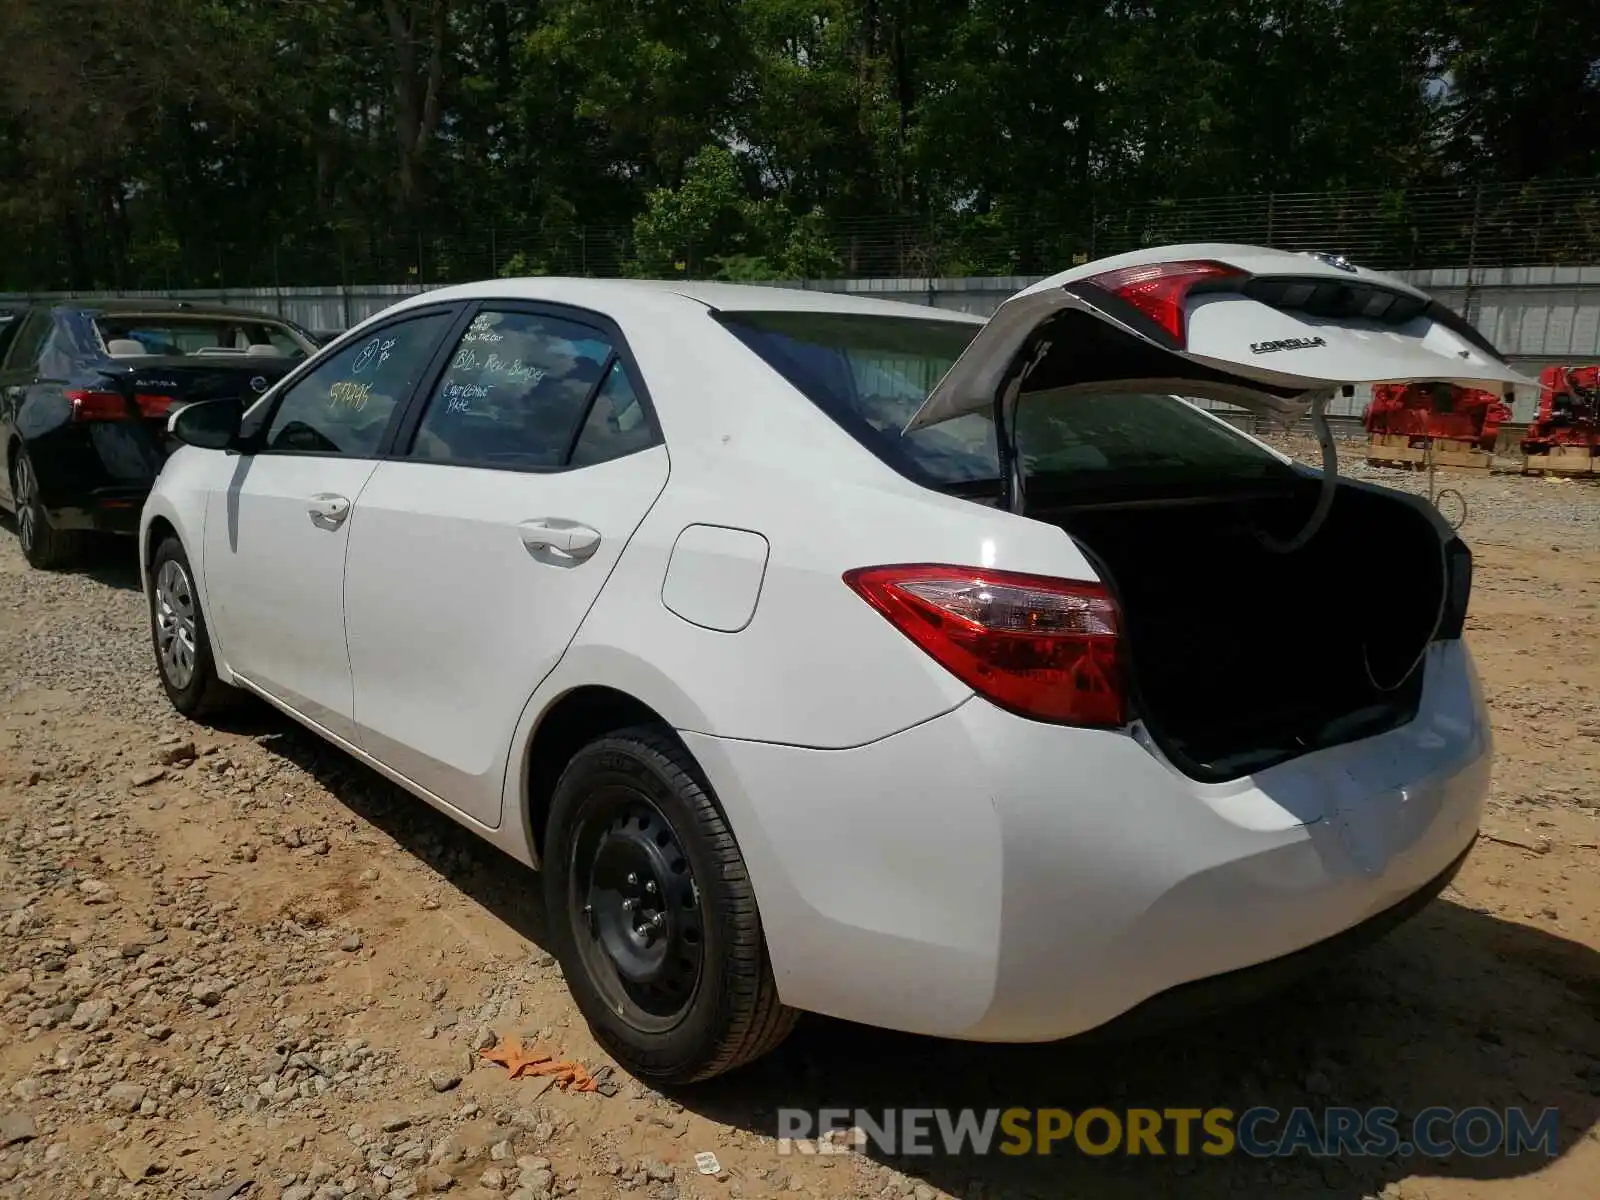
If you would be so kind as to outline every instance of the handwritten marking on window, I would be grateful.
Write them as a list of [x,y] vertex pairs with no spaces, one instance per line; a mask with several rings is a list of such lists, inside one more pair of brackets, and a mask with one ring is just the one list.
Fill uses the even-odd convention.
[[493,329],[488,314],[479,314],[472,322],[462,339],[464,343],[486,343],[493,344],[502,341],[504,336]]
[[492,353],[484,366],[486,371],[500,374],[514,382],[535,386],[545,378],[547,373],[543,369],[526,366],[520,358],[509,362]]
[[475,351],[469,348],[460,348],[450,364],[450,370],[469,370],[476,369],[478,365],[478,359]]
[[375,366],[386,362],[396,344],[396,339],[390,338],[375,337],[364,346],[352,366],[352,371],[357,374],[363,373]]
[[470,405],[473,400],[482,400],[488,398],[492,385],[459,383],[453,382],[445,386],[442,393],[446,403],[446,412],[450,414],[461,413],[471,414],[481,411],[472,409]]
[[342,380],[333,384],[329,391],[328,404],[329,409],[345,408],[359,412],[365,408],[370,397],[371,381]]

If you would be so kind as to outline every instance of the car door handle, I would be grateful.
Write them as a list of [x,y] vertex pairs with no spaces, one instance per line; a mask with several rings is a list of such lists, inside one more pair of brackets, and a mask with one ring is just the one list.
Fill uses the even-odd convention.
[[579,523],[558,518],[545,518],[525,521],[519,525],[519,534],[524,545],[530,552],[553,551],[567,559],[581,561],[588,559],[598,550],[602,540],[600,532]]
[[338,529],[348,517],[351,505],[347,498],[334,494],[324,494],[315,495],[307,502],[307,511],[314,525],[329,530]]

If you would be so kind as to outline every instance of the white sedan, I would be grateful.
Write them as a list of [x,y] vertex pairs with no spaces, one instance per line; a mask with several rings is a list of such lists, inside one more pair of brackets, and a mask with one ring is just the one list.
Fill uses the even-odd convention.
[[1421,500],[1296,466],[1183,398],[1211,398],[1274,414],[1313,413],[1345,384],[1428,378],[1502,390],[1523,380],[1467,323],[1401,282],[1334,259],[1222,244],[1154,249],[1078,267],[1014,296],[988,321],[923,307],[764,287],[560,279],[499,280],[432,291],[394,306],[325,347],[247,410],[195,403],[170,420],[184,446],[167,463],[142,515],[141,546],[156,662],[172,703],[195,718],[243,692],[260,697],[541,873],[555,951],[594,1035],[633,1073],[664,1083],[705,1079],[770,1051],[802,1009],[928,1035],[995,1041],[1042,1041],[1205,1001],[1389,925],[1439,892],[1475,840],[1490,767],[1489,728],[1462,631],[1472,571],[1468,550]]

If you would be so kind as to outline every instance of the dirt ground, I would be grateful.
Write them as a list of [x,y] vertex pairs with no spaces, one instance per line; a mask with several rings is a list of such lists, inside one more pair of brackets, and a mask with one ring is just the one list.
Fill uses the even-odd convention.
[[[774,1057],[732,1077],[666,1098],[617,1072],[599,1093],[571,1094],[481,1063],[473,1047],[517,1033],[600,1072],[605,1066],[546,951],[535,877],[265,708],[250,710],[224,731],[195,728],[171,712],[155,681],[136,574],[124,548],[109,549],[86,571],[59,576],[28,572],[8,532],[0,547],[0,1197],[392,1198],[448,1189],[456,1196],[969,1197],[1297,1196],[1594,1200],[1600,1183],[1600,486],[1495,477],[1464,482],[1477,569],[1470,633],[1493,715],[1498,757],[1484,837],[1447,895],[1374,948],[1274,999],[1149,1041],[1031,1048],[947,1044],[809,1019]],[[1559,1156],[1422,1159],[1087,1158],[779,1156],[774,1137],[777,1107],[1251,1107],[1390,1105],[1409,1115],[1429,1106],[1560,1109]],[[722,1172],[700,1175],[693,1157],[712,1150]]]

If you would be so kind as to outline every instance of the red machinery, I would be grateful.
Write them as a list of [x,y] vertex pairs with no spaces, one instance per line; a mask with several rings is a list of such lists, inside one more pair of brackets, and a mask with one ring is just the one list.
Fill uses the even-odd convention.
[[1523,453],[1531,455],[1548,454],[1556,447],[1570,447],[1588,451],[1592,455],[1600,455],[1600,365],[1550,367],[1541,372],[1538,411],[1522,443]]
[[1491,454],[1495,447],[1499,426],[1511,418],[1511,410],[1505,402],[1491,393],[1440,383],[1439,384],[1374,385],[1372,400],[1365,413],[1364,422],[1369,434],[1376,438],[1430,439],[1468,443]]

